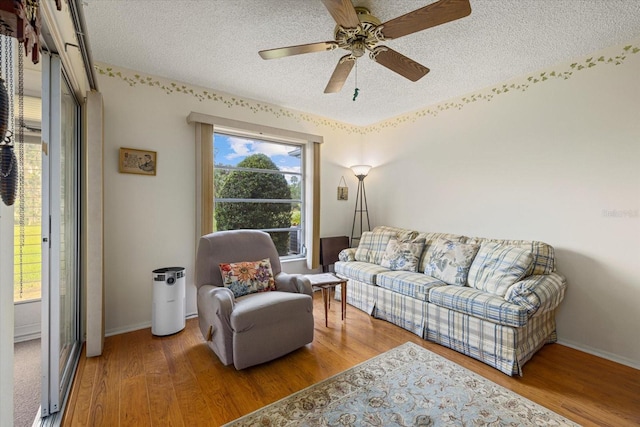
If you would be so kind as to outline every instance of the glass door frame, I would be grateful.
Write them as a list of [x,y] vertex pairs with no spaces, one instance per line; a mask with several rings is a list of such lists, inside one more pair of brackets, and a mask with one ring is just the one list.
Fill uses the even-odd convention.
[[[59,412],[64,406],[78,361],[81,347],[80,324],[80,183],[81,112],[80,105],[64,73],[62,63],[58,55],[42,52],[42,131],[43,151],[42,176],[42,348],[41,417],[45,417]],[[64,219],[61,214],[62,186],[65,174],[61,167],[64,146],[63,135],[62,91],[65,86],[75,102],[74,110],[73,149],[72,164],[75,174],[72,184],[73,198],[72,202],[74,229],[73,238],[72,249],[67,255],[75,260],[71,273],[72,283],[67,285],[67,291],[74,293],[71,333],[72,337],[71,346],[61,360],[61,327],[64,321],[61,315],[61,230],[64,225]]]

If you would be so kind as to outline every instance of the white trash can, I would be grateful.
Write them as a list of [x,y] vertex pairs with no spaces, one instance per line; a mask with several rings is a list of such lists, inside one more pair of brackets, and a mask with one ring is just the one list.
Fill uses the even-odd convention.
[[159,336],[171,335],[180,331],[185,328],[185,312],[186,308],[185,297],[185,268],[181,267],[169,267],[153,270],[153,297],[152,320],[152,334]]

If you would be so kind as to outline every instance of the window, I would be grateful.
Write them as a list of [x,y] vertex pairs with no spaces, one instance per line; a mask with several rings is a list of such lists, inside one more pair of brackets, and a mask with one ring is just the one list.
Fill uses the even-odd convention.
[[215,133],[214,134],[213,151],[214,173],[214,210],[213,227],[214,231],[238,229],[259,229],[270,234],[281,257],[299,257],[305,255],[304,234],[305,203],[304,198],[305,176],[303,147],[299,144],[279,142],[227,133]]
[[41,186],[42,173],[41,158],[41,146],[38,138],[25,135],[24,152],[24,163],[22,171],[24,179],[23,183],[24,187],[23,194],[24,200],[18,199],[14,213],[14,302],[20,302],[41,299],[41,217],[42,213],[41,200],[42,191]]
[[[199,113],[191,112],[186,120],[195,125],[196,160],[196,241],[202,236],[216,230],[245,227],[264,230],[274,236],[280,235],[288,241],[287,245],[277,243],[282,258],[305,258],[307,268],[314,269],[319,266],[320,184],[320,147],[324,138],[320,136]],[[233,213],[226,218],[223,213],[215,212],[234,209],[242,213],[251,209],[266,212],[265,207],[272,207],[276,217],[283,221],[243,222],[232,223],[241,216]],[[264,190],[251,193],[240,184],[228,184],[233,174],[238,175],[237,180],[246,179],[280,182],[282,193],[278,194],[270,185],[256,186]],[[264,154],[262,166],[256,167],[250,159],[253,154]],[[282,210],[281,216],[275,214],[277,208]]]

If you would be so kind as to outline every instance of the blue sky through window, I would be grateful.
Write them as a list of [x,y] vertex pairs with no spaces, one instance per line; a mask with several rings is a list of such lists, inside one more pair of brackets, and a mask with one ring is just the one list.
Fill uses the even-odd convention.
[[[259,153],[267,155],[278,167],[281,171],[299,173],[301,172],[301,159],[299,155],[290,155],[294,152],[299,153],[299,149],[295,146],[276,143],[223,134],[214,133],[214,160],[216,165],[224,165],[237,166],[238,163],[250,155]],[[289,181],[290,175],[286,177]]]

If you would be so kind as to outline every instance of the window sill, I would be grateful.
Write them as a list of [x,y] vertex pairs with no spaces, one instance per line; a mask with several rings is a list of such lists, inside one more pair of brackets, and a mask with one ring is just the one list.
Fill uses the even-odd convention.
[[291,274],[310,274],[315,272],[307,268],[307,259],[303,257],[304,258],[298,258],[283,260],[281,260],[282,270],[283,272]]
[[26,304],[37,303],[41,302],[41,298],[35,298],[37,299],[33,299],[18,301],[14,301],[14,305],[22,305]]

